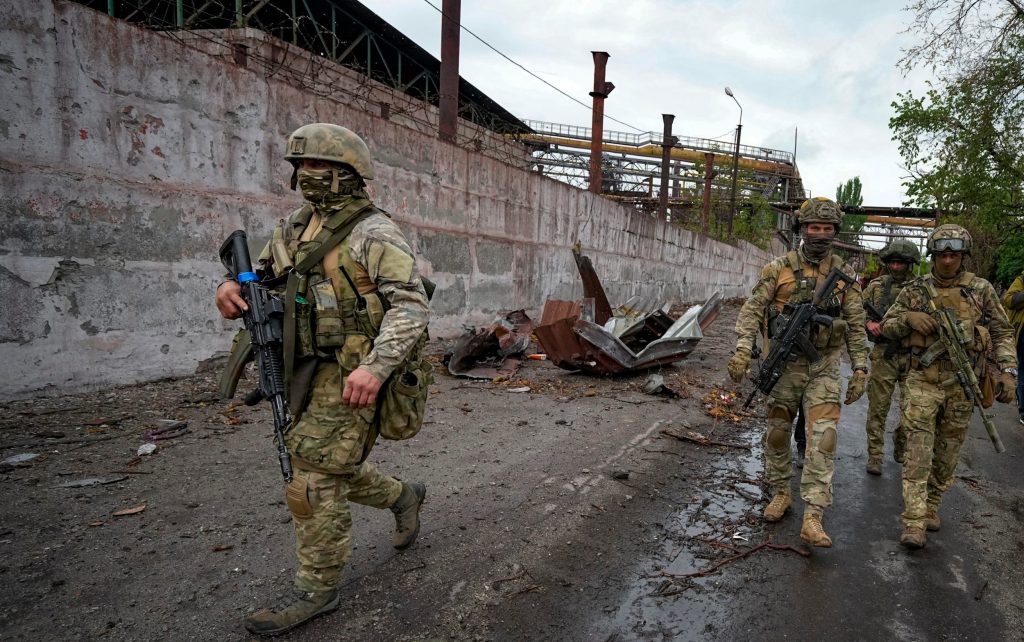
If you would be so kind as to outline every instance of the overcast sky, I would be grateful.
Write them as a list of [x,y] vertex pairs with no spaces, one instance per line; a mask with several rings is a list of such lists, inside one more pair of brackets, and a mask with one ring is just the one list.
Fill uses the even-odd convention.
[[[610,53],[607,78],[617,86],[606,103],[606,114],[644,130],[662,131],[661,113],[675,113],[674,134],[731,140],[740,111],[722,89],[728,84],[743,107],[742,143],[793,151],[794,129],[798,127],[797,162],[806,187],[815,195],[834,197],[836,186],[850,177],[861,176],[865,205],[901,205],[903,197],[901,161],[887,125],[897,93],[913,87],[918,94],[927,76],[904,77],[895,67],[902,47],[912,43],[903,31],[908,19],[899,0],[669,0],[463,0],[462,25],[533,72],[589,105],[593,79],[592,49]],[[591,113],[506,61],[464,31],[461,40],[461,75],[520,118],[589,126]],[[366,5],[437,58],[440,50],[440,14],[423,0],[361,0]],[[633,131],[618,123],[606,121],[606,130]]]

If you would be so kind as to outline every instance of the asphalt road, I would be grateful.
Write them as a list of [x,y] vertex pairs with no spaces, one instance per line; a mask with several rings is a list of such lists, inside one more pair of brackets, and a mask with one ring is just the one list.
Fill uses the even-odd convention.
[[[901,504],[900,466],[891,459],[891,430],[898,418],[895,403],[889,417],[883,477],[866,475],[865,398],[843,409],[834,483],[834,504],[823,522],[835,543],[833,549],[814,549],[809,557],[766,551],[729,565],[714,579],[669,598],[657,600],[637,596],[619,613],[651,624],[620,639],[657,639],[656,632],[675,640],[736,639],[791,640],[1023,640],[1020,599],[1022,584],[1018,571],[1024,545],[1019,526],[1024,497],[1024,484],[1020,476],[1024,439],[1012,405],[997,404],[992,410],[1008,451],[997,456],[976,414],[962,456],[956,484],[947,494],[940,512],[943,521],[941,532],[930,533],[926,548],[911,553],[899,546]],[[763,534],[780,543],[797,543],[803,504],[797,501],[782,523],[764,526]]]

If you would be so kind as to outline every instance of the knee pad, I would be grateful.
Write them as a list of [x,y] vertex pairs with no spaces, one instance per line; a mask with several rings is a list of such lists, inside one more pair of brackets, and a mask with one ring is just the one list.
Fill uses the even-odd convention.
[[829,455],[834,454],[837,443],[837,436],[836,429],[830,425],[824,430],[818,445],[818,450],[823,453]]
[[771,450],[780,451],[788,449],[790,437],[790,432],[784,428],[775,426],[769,428],[766,439],[766,444]]
[[286,503],[293,516],[299,519],[306,519],[312,516],[312,506],[309,499],[308,486],[307,480],[302,477],[296,476],[285,486],[285,495]]

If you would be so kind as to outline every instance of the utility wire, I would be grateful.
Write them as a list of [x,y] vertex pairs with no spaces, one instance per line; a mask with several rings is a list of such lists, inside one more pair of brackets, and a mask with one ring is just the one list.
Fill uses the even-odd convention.
[[[460,23],[460,28],[475,38],[481,43],[508,61],[521,69],[531,76],[553,89],[559,93],[589,110],[592,111],[592,106],[580,100],[539,76],[511,58],[496,48],[466,27]],[[645,133],[648,131],[612,117],[605,114],[605,118],[626,126],[639,132]],[[429,0],[423,0],[444,17],[451,18]]]

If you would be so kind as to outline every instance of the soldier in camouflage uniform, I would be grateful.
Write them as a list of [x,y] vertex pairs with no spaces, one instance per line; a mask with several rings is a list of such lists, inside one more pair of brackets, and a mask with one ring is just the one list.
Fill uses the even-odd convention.
[[[308,376],[304,394],[294,392],[299,370],[292,374],[290,406],[298,398],[298,410],[285,439],[296,474],[284,492],[293,520],[299,565],[292,592],[275,605],[252,614],[245,621],[246,629],[255,634],[278,634],[337,607],[340,573],[350,554],[351,502],[394,511],[396,519],[395,547],[402,550],[412,544],[419,531],[419,511],[425,495],[424,484],[403,482],[379,472],[366,458],[376,438],[374,424],[377,393],[395,369],[423,346],[428,320],[428,300],[408,242],[389,216],[372,205],[363,182],[375,177],[367,145],[352,131],[336,125],[318,123],[301,127],[289,137],[286,157],[293,165],[292,188],[299,187],[306,202],[278,225],[258,261],[264,279],[287,274],[306,257],[347,230],[348,236],[327,251],[290,296],[297,302],[290,307],[297,331],[291,346],[285,345],[285,363],[291,351]],[[228,280],[218,288],[216,302],[224,318],[239,318],[246,307],[236,282]]]
[[[899,344],[881,335],[881,318],[871,319],[870,311],[866,326],[868,335],[875,344],[871,352],[871,373],[868,381],[867,392],[869,403],[866,425],[868,459],[866,467],[868,473],[879,476],[882,472],[882,456],[884,441],[885,425],[894,389],[906,368],[907,357],[905,352],[899,350]],[[878,254],[886,267],[888,274],[870,281],[863,294],[866,309],[870,305],[876,313],[883,315],[911,278],[913,266],[920,262],[920,252],[912,242],[903,239],[893,241]],[[893,455],[896,461],[902,463],[905,440],[904,433],[898,423],[894,435],[894,448]]]
[[956,378],[952,363],[943,350],[930,349],[938,340],[937,323],[929,311],[929,297],[924,285],[926,279],[932,282],[937,294],[937,308],[952,309],[971,341],[966,347],[978,370],[985,367],[985,354],[993,352],[1000,368],[996,375],[996,398],[1003,403],[1012,403],[1016,376],[1012,328],[991,284],[963,268],[964,257],[971,252],[971,236],[960,225],[940,225],[928,238],[927,249],[933,263],[930,274],[907,285],[884,316],[881,330],[887,338],[899,341],[908,356],[909,368],[902,391],[906,392],[901,401],[901,423],[906,433],[906,447],[902,478],[904,510],[901,516],[903,527],[900,542],[908,548],[922,548],[926,542],[925,529],[936,531],[941,527],[938,511],[943,495],[952,485],[959,452],[965,438],[974,405]]
[[[845,403],[850,404],[862,396],[866,386],[868,354],[864,329],[864,312],[859,285],[847,286],[840,281],[837,295],[825,304],[833,320],[831,325],[816,326],[810,338],[822,356],[812,364],[802,355],[793,361],[775,386],[768,401],[768,428],[765,440],[765,458],[768,480],[773,489],[773,498],[764,511],[764,519],[773,522],[782,519],[791,504],[790,480],[792,476],[790,440],[793,418],[800,406],[806,418],[807,444],[800,488],[805,507],[800,537],[815,547],[830,547],[833,543],[821,524],[823,512],[832,503],[832,482],[840,405],[840,352],[844,343],[855,371],[846,391]],[[783,330],[789,304],[800,304],[810,300],[816,288],[834,267],[855,278],[855,272],[830,250],[844,214],[837,203],[821,197],[804,202],[797,214],[803,237],[798,249],[774,260],[763,269],[750,297],[742,307],[736,325],[738,337],[735,352],[728,365],[729,376],[739,383],[748,369],[755,337],[767,322],[769,340]]]

